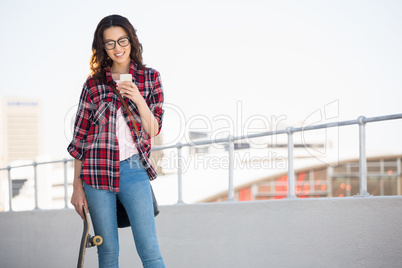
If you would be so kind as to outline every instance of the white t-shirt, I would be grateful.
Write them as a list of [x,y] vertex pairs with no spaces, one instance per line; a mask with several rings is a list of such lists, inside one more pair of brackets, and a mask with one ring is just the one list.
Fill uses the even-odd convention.
[[119,145],[119,151],[120,161],[127,159],[138,152],[135,143],[133,139],[131,130],[126,122],[122,113],[122,110],[123,106],[122,106],[117,110],[116,119],[116,133]]

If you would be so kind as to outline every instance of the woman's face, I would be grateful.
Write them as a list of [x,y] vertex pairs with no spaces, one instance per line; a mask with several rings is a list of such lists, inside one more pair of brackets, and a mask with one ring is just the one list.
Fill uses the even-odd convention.
[[103,34],[103,40],[105,49],[108,55],[113,61],[114,63],[121,64],[127,64],[130,60],[131,45],[128,39],[128,35],[122,27],[118,26],[113,26],[106,29]]

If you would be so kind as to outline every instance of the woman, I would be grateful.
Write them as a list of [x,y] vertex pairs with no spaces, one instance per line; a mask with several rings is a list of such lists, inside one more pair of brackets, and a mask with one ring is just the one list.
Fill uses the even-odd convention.
[[[157,175],[149,160],[151,145],[151,137],[156,136],[161,131],[163,112],[163,92],[159,72],[150,68],[146,68],[142,61],[142,46],[139,42],[134,28],[126,18],[118,15],[110,15],[101,20],[95,32],[92,47],[93,52],[90,63],[92,73],[83,86],[74,127],[74,137],[67,150],[75,160],[73,190],[71,201],[79,215],[84,218],[83,205],[90,213],[95,233],[103,237],[103,242],[98,248],[99,267],[118,267],[118,229],[116,215],[116,197],[120,200],[127,212],[131,225],[136,247],[144,267],[164,267],[156,235],[150,180],[155,179]],[[130,120],[129,115],[111,87],[116,87],[126,102],[134,117],[138,131]],[[119,82],[120,74],[132,74],[132,81]]]

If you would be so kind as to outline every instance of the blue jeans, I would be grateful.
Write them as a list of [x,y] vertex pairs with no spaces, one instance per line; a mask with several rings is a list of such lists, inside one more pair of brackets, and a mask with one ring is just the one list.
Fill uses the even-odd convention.
[[88,203],[91,218],[94,229],[96,235],[102,236],[103,242],[98,248],[99,268],[110,267],[118,267],[119,244],[118,239],[118,230],[116,213],[116,194],[126,210],[131,224],[131,226],[137,251],[142,261],[143,267],[156,268],[165,267],[160,251],[156,234],[155,223],[149,177],[144,168],[139,158],[138,153],[130,158],[120,162],[120,191],[116,193],[106,190],[98,190],[84,183],[84,188]]

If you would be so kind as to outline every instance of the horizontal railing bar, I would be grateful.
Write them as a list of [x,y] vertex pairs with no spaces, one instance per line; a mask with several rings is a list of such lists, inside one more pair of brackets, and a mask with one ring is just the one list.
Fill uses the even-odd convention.
[[229,137],[225,137],[227,138],[222,138],[211,140],[207,140],[193,141],[188,143],[184,143],[180,145],[183,147],[185,147],[189,146],[190,147],[200,145],[206,145],[216,143],[225,143],[229,142]]
[[176,148],[179,146],[176,144],[172,145],[167,145],[155,146],[150,149],[153,151],[157,151]]
[[358,121],[356,120],[350,120],[346,121],[338,122],[334,122],[323,124],[315,125],[303,127],[291,128],[292,133],[299,132],[313,130],[328,128],[343,126],[358,124]]
[[260,137],[276,135],[285,134],[287,133],[287,130],[285,129],[283,130],[282,130],[266,132],[259,133],[247,135],[239,136],[232,138],[235,140],[241,140],[245,139],[256,138]]
[[382,116],[373,117],[367,118],[363,118],[363,123],[375,122],[389,120],[398,119],[402,119],[402,112],[401,114],[397,114]]
[[35,162],[35,161],[29,164],[25,164],[21,165],[13,166],[2,168],[0,168],[0,171],[4,170],[8,170],[9,168],[13,169],[16,168],[29,167],[35,165],[53,164],[56,163],[71,162],[75,160],[73,159],[65,159],[61,160],[58,160],[42,162]]

